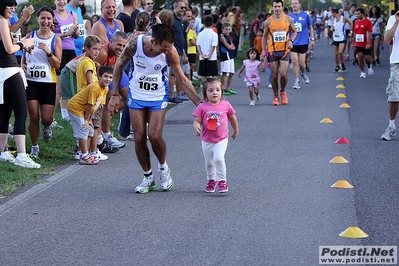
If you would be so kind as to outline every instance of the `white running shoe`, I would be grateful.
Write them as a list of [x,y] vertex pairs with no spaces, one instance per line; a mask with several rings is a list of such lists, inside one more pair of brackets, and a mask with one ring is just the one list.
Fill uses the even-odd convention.
[[366,78],[366,73],[365,72],[361,72],[360,74],[360,78]]
[[155,183],[153,179],[153,177],[152,175],[148,177],[144,176],[144,177],[140,185],[135,188],[135,192],[138,193],[144,194],[147,193],[152,190],[155,189]]
[[106,139],[107,143],[111,145],[112,147],[123,148],[125,145],[125,143],[117,140],[113,135],[112,132],[111,135],[110,133]]
[[293,87],[293,89],[300,89],[300,85],[299,80],[295,80]]
[[8,162],[6,161],[13,163],[15,162],[15,157],[8,151],[2,151],[0,157],[0,161],[4,162]]
[[255,100],[251,100],[249,105],[252,106],[256,105],[255,104]]
[[310,80],[306,74],[307,73],[301,73],[301,75],[305,83],[305,84],[309,84],[310,82]]
[[91,156],[95,156],[101,161],[103,161],[108,159],[108,156],[103,154],[97,149],[97,151],[95,152],[90,153],[93,155]]
[[167,191],[165,190],[170,190],[173,188],[174,184],[173,180],[171,176],[171,171],[169,167],[167,165],[165,168],[157,170],[160,176],[160,181],[162,190]]
[[30,158],[37,158],[39,157],[39,153],[40,151],[39,147],[35,147],[33,146],[31,147]]
[[371,65],[370,66],[368,69],[368,75],[373,75],[374,73],[374,72]]
[[24,168],[40,168],[41,166],[41,165],[35,162],[30,158],[28,154],[23,155],[25,156],[18,156],[15,158],[14,165],[23,167]]

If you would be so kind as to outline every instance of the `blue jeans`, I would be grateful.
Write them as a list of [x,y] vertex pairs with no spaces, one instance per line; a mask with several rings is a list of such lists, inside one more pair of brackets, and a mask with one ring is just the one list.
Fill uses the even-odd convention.
[[129,109],[127,106],[123,109],[122,113],[122,117],[121,122],[119,126],[119,132],[120,136],[125,137],[129,136],[130,132],[130,120]]

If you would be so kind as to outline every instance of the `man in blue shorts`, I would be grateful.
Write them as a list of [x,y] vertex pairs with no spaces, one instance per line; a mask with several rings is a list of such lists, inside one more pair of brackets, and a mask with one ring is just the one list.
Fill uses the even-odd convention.
[[155,188],[155,184],[151,166],[149,149],[147,145],[147,120],[148,122],[148,138],[151,143],[152,149],[158,160],[158,170],[160,177],[160,181],[161,189],[165,191],[171,190],[174,184],[171,176],[171,172],[166,162],[166,144],[163,138],[162,133],[170,91],[168,83],[168,63],[173,70],[177,81],[180,83],[185,94],[192,100],[194,104],[198,105],[201,100],[198,96],[190,80],[186,78],[180,66],[180,59],[175,47],[174,47],[175,35],[172,27],[165,24],[157,24],[152,27],[152,36],[140,35],[129,41],[126,47],[114,67],[114,83],[113,95],[110,100],[109,107],[111,114],[118,112],[120,100],[119,87],[119,83],[122,76],[123,66],[130,61],[130,72],[127,105],[130,110],[130,115],[135,141],[135,149],[138,160],[143,170],[144,177],[140,185],[135,188],[136,193],[146,193]]

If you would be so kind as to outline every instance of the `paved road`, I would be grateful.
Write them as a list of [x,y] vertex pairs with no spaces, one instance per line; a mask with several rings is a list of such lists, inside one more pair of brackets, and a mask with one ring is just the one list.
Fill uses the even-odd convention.
[[[348,65],[348,73],[334,73],[333,50],[326,42],[319,42],[309,75],[311,83],[298,90],[291,89],[293,82],[291,73],[287,91],[289,106],[271,106],[272,92],[268,89],[265,74],[262,78],[261,102],[255,106],[249,106],[248,94],[243,81],[235,77],[233,87],[239,94],[227,97],[237,111],[240,133],[235,141],[230,140],[226,157],[228,169],[229,193],[222,195],[204,193],[206,179],[200,141],[193,133],[191,116],[194,106],[188,102],[180,105],[168,112],[164,132],[168,148],[168,161],[176,185],[171,192],[154,191],[144,195],[133,193],[134,188],[141,180],[141,171],[133,151],[133,142],[128,142],[126,147],[97,166],[73,166],[50,178],[48,183],[40,184],[0,205],[0,251],[1,265],[274,265],[279,266],[318,265],[318,249],[320,245],[395,245],[399,244],[398,193],[398,182],[399,165],[397,161],[398,138],[386,143],[379,139],[388,123],[385,89],[389,73],[387,48],[382,53],[382,67],[376,67],[374,76],[360,79],[358,67]],[[350,239],[337,236],[349,226],[358,226],[370,236],[364,239]],[[336,189],[329,187],[339,179],[344,179],[356,186],[352,189]],[[328,162],[336,156],[343,156],[349,164],[333,164]],[[348,145],[333,144],[341,136],[353,142]],[[334,124],[319,123],[324,118],[331,118]],[[346,94],[347,99],[335,98],[338,93]],[[338,107],[345,102],[351,105],[349,109]],[[346,89],[336,89],[342,83]],[[337,81],[337,77],[343,77],[345,81]]]

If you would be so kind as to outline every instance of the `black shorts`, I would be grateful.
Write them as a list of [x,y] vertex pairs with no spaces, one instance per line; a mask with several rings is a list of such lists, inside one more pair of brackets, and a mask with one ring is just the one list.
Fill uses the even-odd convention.
[[290,59],[290,54],[289,50],[285,51],[275,51],[271,53],[268,54],[268,61],[269,63],[279,61],[289,61]]
[[342,44],[346,44],[346,41],[333,41],[333,43],[331,43],[335,46],[339,46],[342,42]]
[[300,53],[298,54],[303,54],[307,52],[308,50],[308,46],[307,44],[305,45],[294,45],[292,49],[289,51],[291,52]]
[[356,53],[363,53],[365,55],[371,55],[371,48],[367,49],[364,47],[357,47],[356,45],[355,49]]
[[188,58],[189,64],[196,64],[196,60],[197,54],[188,54]]
[[75,50],[62,50],[62,56],[60,68],[56,70],[57,77],[58,76],[60,76],[62,70],[66,64],[76,57],[76,55]]
[[56,83],[51,83],[37,82],[27,80],[28,86],[26,90],[27,100],[28,101],[32,100],[36,100],[41,104],[55,105],[56,89]]
[[218,71],[217,60],[212,60],[204,59],[199,61],[199,68],[198,75],[203,76],[218,76]]

